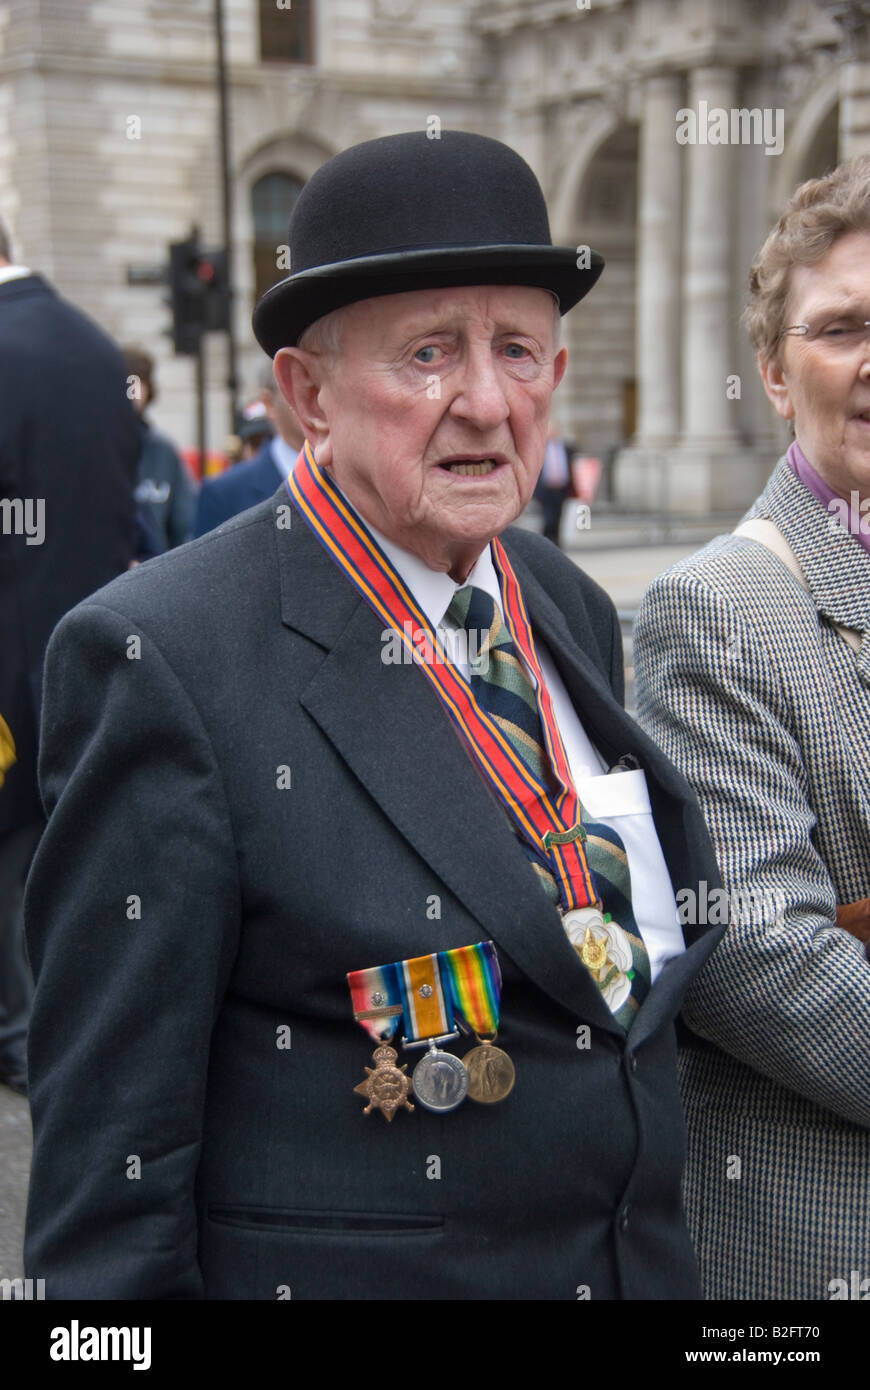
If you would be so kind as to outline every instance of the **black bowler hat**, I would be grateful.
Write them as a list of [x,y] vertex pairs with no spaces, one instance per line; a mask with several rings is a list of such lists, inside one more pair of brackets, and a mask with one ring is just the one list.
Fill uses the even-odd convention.
[[518,153],[493,138],[445,129],[436,140],[421,130],[371,140],[345,150],[319,168],[304,187],[293,208],[289,226],[291,274],[266,292],[254,309],[253,328],[258,342],[271,357],[283,346],[295,345],[307,326],[331,311],[361,299],[428,288],[493,284],[526,285],[547,289],[557,295],[563,315],[595,285],[605,263],[599,253],[552,245],[545,202],[535,174]]

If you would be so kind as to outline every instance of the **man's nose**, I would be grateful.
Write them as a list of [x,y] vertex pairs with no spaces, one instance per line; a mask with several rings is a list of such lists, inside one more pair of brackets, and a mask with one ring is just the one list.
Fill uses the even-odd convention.
[[481,430],[493,428],[502,423],[509,417],[510,411],[499,371],[493,359],[492,350],[488,347],[471,348],[463,368],[458,391],[451,404],[451,413],[468,421]]

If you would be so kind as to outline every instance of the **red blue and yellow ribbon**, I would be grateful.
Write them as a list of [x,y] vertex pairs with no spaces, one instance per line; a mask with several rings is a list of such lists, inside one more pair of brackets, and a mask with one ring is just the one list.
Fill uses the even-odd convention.
[[[541,671],[519,585],[503,547],[497,539],[492,540],[492,552],[501,587],[505,619],[513,641],[536,678],[538,707],[548,754],[560,787],[555,795],[534,776],[488,713],[477,704],[470,684],[449,661],[424,613],[364,524],[325,471],[316,465],[307,440],[286,485],[299,511],[323,547],[387,627],[394,629],[435,689],[453,723],[507,811],[516,828],[550,870],[557,883],[564,910],[598,904],[595,882],[583,849],[579,799],[572,783],[568,762]],[[421,658],[420,645],[431,659]]]

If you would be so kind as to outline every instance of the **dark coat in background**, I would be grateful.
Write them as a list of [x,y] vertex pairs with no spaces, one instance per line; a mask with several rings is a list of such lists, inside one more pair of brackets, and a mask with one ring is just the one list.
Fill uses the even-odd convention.
[[171,439],[155,429],[140,416],[137,422],[140,436],[141,448],[137,472],[136,501],[157,530],[162,542],[156,554],[184,543],[191,538],[197,499],[197,490]]
[[271,440],[267,440],[252,459],[232,466],[216,477],[204,480],[197,503],[194,535],[198,537],[260,502],[272,497],[280,480],[271,450]]
[[[45,1278],[47,1298],[400,1298],[569,1299],[584,1285],[592,1298],[697,1298],[700,1286],[679,1198],[684,1140],[673,1021],[685,990],[721,933],[687,926],[688,951],[665,965],[625,1040],[421,670],[382,662],[382,625],[279,491],[270,501],[113,583],[64,620],[48,655],[41,777],[50,819],[28,882],[26,920],[37,985],[29,1055],[35,1142],[25,1250],[27,1273]],[[346,972],[491,938],[505,972],[500,1041],[516,1063],[516,1089],[501,1105],[465,1104],[449,1115],[401,1111],[390,1125],[355,1093],[373,1044],[352,1016]],[[588,733],[610,762],[631,751],[646,771],[655,819],[675,889],[719,883],[711,846],[690,787],[621,707],[623,654],[615,612],[605,593],[540,537],[509,530],[505,537],[538,641],[553,656]]]
[[124,363],[116,346],[89,318],[64,300],[37,274],[0,282],[0,499],[44,501],[44,540],[32,545],[24,534],[12,534],[5,509],[0,537],[0,709],[16,741],[18,762],[10,769],[0,796],[0,838],[41,818],[36,782],[36,753],[44,650],[53,627],[69,608],[126,569],[133,553],[135,476],[139,445],[135,415],[126,396]]

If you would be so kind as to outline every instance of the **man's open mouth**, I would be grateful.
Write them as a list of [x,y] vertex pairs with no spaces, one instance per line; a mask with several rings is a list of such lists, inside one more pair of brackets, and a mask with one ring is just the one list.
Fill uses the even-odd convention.
[[463,476],[483,476],[492,472],[498,465],[496,460],[491,458],[478,461],[468,460],[458,460],[439,465],[449,472]]

